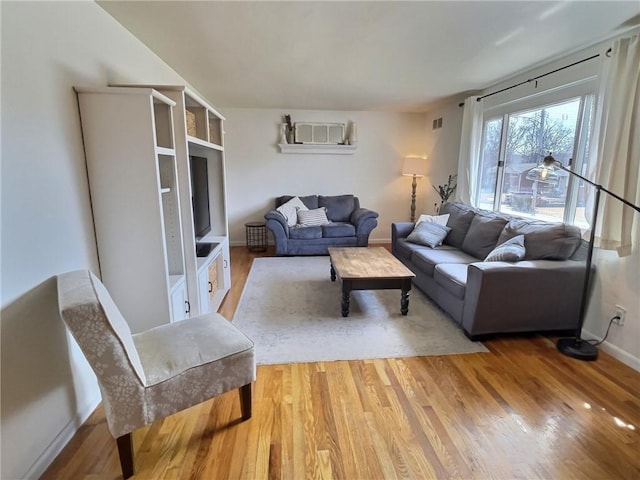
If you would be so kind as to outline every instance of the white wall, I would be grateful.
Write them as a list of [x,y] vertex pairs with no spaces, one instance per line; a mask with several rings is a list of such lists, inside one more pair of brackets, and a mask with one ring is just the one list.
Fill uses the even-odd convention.
[[[451,100],[429,111],[425,116],[425,132],[430,169],[425,180],[427,194],[424,208],[430,213],[434,213],[434,204],[440,205],[440,197],[434,188],[447,183],[449,175],[457,175],[458,167],[458,161],[463,109],[457,105],[461,100],[451,99]],[[433,121],[442,117],[442,128],[433,130]],[[455,195],[449,200],[454,200]]]
[[[425,152],[424,115],[376,112],[349,112],[226,108],[222,112],[225,116],[225,150],[227,169],[228,203],[231,244],[245,244],[244,222],[262,220],[266,212],[274,207],[274,197],[286,194],[298,195],[317,194],[327,195],[352,193],[359,197],[361,206],[379,212],[378,225],[369,239],[373,242],[390,242],[390,226],[392,221],[409,221],[410,212],[411,178],[401,176],[403,156],[410,154],[421,154]],[[284,114],[290,114],[293,122],[356,122],[359,140],[356,152],[352,155],[301,154],[281,154],[277,145],[279,138],[279,127]],[[424,205],[425,183],[418,184],[418,205]]]
[[72,89],[74,85],[104,86],[109,82],[185,83],[178,75],[93,2],[1,2],[2,62],[2,129],[1,328],[2,332],[1,413],[1,478],[35,478],[41,473],[100,400],[95,378],[74,341],[69,337],[57,313],[56,273],[86,267],[97,272],[97,260],[76,97]]
[[[583,337],[601,339],[605,334],[609,321],[614,315],[616,304],[624,306],[628,311],[626,322],[623,327],[613,325],[606,342],[600,347],[633,368],[640,370],[640,291],[640,246],[636,246],[633,255],[625,258],[618,258],[615,252],[597,250],[593,257],[597,272],[584,326]],[[541,79],[537,83],[531,82],[483,100],[485,109],[574,82],[597,75],[599,67],[599,59],[583,63]],[[611,40],[530,70],[484,90],[481,94],[491,93],[599,53],[603,53],[610,46]],[[428,132],[428,142],[430,146],[444,140],[445,150],[452,154],[459,150],[459,137],[462,112],[459,111],[458,137],[452,134],[443,139],[438,137],[438,132]],[[443,125],[449,114],[458,119],[455,111],[457,100],[427,113],[427,128],[431,120],[445,114]],[[636,238],[640,238],[640,219],[636,214],[635,227]]]

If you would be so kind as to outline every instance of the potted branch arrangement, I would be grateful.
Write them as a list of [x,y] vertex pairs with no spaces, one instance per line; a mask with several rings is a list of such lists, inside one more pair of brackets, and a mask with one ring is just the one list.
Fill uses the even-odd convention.
[[455,191],[457,186],[457,174],[455,175],[449,175],[447,183],[445,185],[433,186],[434,189],[438,194],[441,200],[440,205],[434,204],[435,213],[439,213],[441,207],[448,201],[451,196]]

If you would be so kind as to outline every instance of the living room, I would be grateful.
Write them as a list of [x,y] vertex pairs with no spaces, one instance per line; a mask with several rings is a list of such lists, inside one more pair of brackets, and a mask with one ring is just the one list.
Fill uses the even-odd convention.
[[[98,270],[98,260],[75,86],[105,86],[111,83],[191,84],[192,80],[175,70],[95,2],[3,2],[0,6],[2,22],[2,478],[31,478],[40,476],[101,400],[91,369],[62,324],[57,310],[55,274],[79,268]],[[277,195],[313,192],[321,194],[357,193],[363,204],[379,212],[379,222],[370,239],[373,244],[390,243],[390,222],[409,219],[410,179],[401,175],[402,157],[412,154],[428,154],[429,176],[418,181],[417,212],[433,214],[433,206],[439,199],[431,186],[445,183],[449,174],[457,173],[463,110],[459,105],[470,94],[462,91],[457,95],[420,112],[400,112],[387,110],[304,108],[289,103],[279,108],[218,104],[214,96],[208,98],[225,116],[228,201],[231,244],[244,246],[244,222],[261,220]],[[600,339],[605,333],[613,306],[624,305],[628,311],[625,326],[612,330],[602,350],[635,370],[640,370],[639,255],[637,251],[620,260],[614,252],[598,252],[597,265],[599,274],[584,329]],[[346,156],[299,156],[279,153],[277,145],[283,115],[290,114],[294,121],[357,123],[359,138],[356,154]],[[617,36],[611,35],[552,61],[511,72],[509,78],[473,87],[476,94],[490,93],[598,53],[604,44]],[[554,75],[552,82],[567,83],[597,73],[597,61]],[[629,2],[627,19],[638,13],[637,3]],[[443,118],[443,129],[432,130],[433,120]],[[637,31],[630,22],[623,31],[628,36]]]

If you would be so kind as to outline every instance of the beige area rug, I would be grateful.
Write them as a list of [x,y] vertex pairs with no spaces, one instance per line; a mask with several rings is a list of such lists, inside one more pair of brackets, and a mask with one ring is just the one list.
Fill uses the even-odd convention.
[[341,316],[341,285],[339,281],[331,282],[329,256],[321,257],[270,257],[254,259],[246,284],[233,320],[234,324],[255,342],[257,364],[271,364],[455,354],[489,351],[481,343],[470,341],[452,319],[443,312],[414,287],[410,293],[409,313],[406,317],[400,314],[400,290],[351,291],[350,314],[345,318]]

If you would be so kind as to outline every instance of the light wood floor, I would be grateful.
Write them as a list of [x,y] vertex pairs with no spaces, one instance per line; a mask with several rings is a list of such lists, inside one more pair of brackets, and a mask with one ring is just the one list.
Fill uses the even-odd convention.
[[[500,338],[485,342],[491,353],[429,357],[259,366],[254,391],[253,419],[241,424],[237,390],[134,432],[136,478],[145,479],[373,479],[640,479],[640,374],[602,352],[597,362],[583,362],[559,355],[551,339],[537,336]],[[44,479],[120,478],[115,441],[109,436],[102,409],[98,408],[45,473]],[[232,319],[254,256],[238,246],[231,253],[233,286],[220,311]]]

